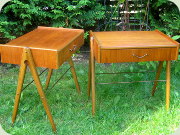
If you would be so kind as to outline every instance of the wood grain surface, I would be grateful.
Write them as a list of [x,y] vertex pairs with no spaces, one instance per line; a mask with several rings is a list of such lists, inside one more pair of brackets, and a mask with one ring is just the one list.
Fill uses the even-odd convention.
[[[178,57],[179,43],[173,40],[169,37],[161,32],[157,30],[154,31],[124,31],[102,32],[94,32],[90,31],[90,37],[91,41],[90,44],[91,52],[89,73],[88,92],[88,96],[90,96],[90,88],[92,91],[92,113],[94,116],[95,112],[96,101],[95,88],[96,90],[95,83],[95,71],[94,60],[95,58],[98,63],[112,63],[129,62],[133,62],[156,61],[160,61],[156,76],[156,80],[159,78],[162,66],[163,66],[163,61],[166,61],[166,96],[166,107],[167,111],[169,109],[170,101],[170,68],[171,60],[177,60]],[[155,82],[152,93],[154,94],[157,84],[157,82]]]
[[101,50],[101,55],[100,62],[103,63],[111,63],[128,62],[136,62],[153,61],[158,61],[175,60],[176,58],[176,53],[177,49],[175,48],[156,48],[154,49],[123,49],[105,50]]
[[79,29],[58,28],[49,27],[45,27],[39,26],[38,28],[20,37],[9,42],[8,45],[17,46],[34,48],[38,49],[55,50],[61,50],[65,47],[70,43],[74,41],[77,38],[83,33],[83,30]]
[[91,34],[94,39],[93,46],[94,55],[98,63],[110,63],[129,62],[133,62],[154,61],[162,61],[177,60],[179,47],[179,43],[173,40],[169,37],[161,32],[157,30],[153,31],[125,31],[103,32],[90,32],[93,34]]
[[6,44],[1,46],[1,62],[3,63],[20,64],[22,56],[23,49],[26,48],[30,48],[32,53],[35,64],[38,67],[42,67],[56,69],[72,56],[71,55],[77,51],[80,47],[80,46],[84,44],[84,30],[78,29],[59,28],[45,27],[38,27],[38,28],[18,38],[13,40]]
[[123,31],[105,32],[93,32],[93,36],[94,36],[96,41],[102,50],[103,49],[115,49],[138,48],[150,48],[169,47],[178,47],[176,46],[180,44],[179,43],[173,40],[164,34],[157,30],[153,31]]

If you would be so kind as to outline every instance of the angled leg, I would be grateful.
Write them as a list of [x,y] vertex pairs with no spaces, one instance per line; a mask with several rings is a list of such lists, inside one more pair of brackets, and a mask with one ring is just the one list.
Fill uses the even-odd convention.
[[45,90],[48,88],[49,84],[53,71],[53,69],[49,69],[47,77],[46,82]]
[[30,49],[26,48],[25,49],[26,53],[27,51],[28,57],[28,62],[31,72],[37,88],[39,94],[41,99],[46,112],[52,126],[53,131],[56,131],[56,127],[51,114],[46,98],[44,93],[42,87],[37,71],[34,63],[33,58],[31,54]]
[[22,57],[20,68],[19,76],[18,79],[18,83],[16,93],[14,107],[12,118],[12,123],[14,123],[16,118],[19,104],[19,102],[22,90],[24,79],[27,66],[26,63],[27,58],[24,50]]
[[[91,83],[91,56],[89,56],[89,65],[88,78],[88,92],[87,90],[88,94],[88,97],[90,97]],[[90,55],[91,55],[91,54],[90,53]]]
[[[158,80],[160,76],[161,71],[163,66],[163,62],[165,61],[159,61],[159,64],[157,69],[156,76],[155,80]],[[152,89],[152,96],[154,96],[154,92],[155,93],[158,82],[159,81],[154,81],[154,85]]]
[[72,62],[72,58],[71,57],[68,61],[71,67],[71,70],[73,77],[76,87],[78,93],[80,94],[81,90],[80,92],[80,88],[77,77],[75,70],[73,60]]
[[170,74],[171,70],[170,72],[171,65],[171,61],[167,61],[166,64],[166,110],[169,110],[170,102]]
[[91,37],[90,41],[91,49],[90,54],[91,52],[91,59],[90,57],[91,61],[91,82],[92,88],[91,86],[92,90],[92,115],[96,114],[95,113],[95,61],[93,49],[93,37]]
[[95,112],[95,107],[96,103],[95,96],[95,68],[94,57],[92,57],[91,62],[91,77],[92,91],[92,113],[94,116]]

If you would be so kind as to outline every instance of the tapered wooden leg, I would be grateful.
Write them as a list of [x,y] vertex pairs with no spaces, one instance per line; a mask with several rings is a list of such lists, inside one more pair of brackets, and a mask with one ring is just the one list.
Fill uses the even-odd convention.
[[53,69],[49,69],[46,81],[46,84],[45,89],[47,89],[49,85],[50,80],[53,72]]
[[91,83],[91,55],[89,58],[89,65],[88,78],[88,97],[90,97]]
[[50,111],[45,95],[43,91],[42,86],[40,82],[40,80],[35,66],[31,53],[29,49],[26,49],[27,52],[29,57],[28,56],[28,60],[29,64],[28,62],[33,78],[35,83],[39,94],[41,99],[46,112],[52,126],[53,131],[56,131],[56,127]]
[[166,64],[166,110],[169,110],[170,102],[170,71],[171,65],[171,61],[167,61]]
[[12,123],[14,123],[16,118],[19,104],[19,102],[22,90],[24,79],[27,66],[25,62],[25,55],[22,56],[22,61],[21,62],[19,75],[17,88],[16,93],[14,107],[12,118]]
[[71,67],[71,70],[72,74],[76,87],[78,93],[80,94],[81,90],[80,92],[80,88],[77,77],[75,70],[73,60],[72,62],[72,58],[71,57],[68,61]]
[[95,97],[95,61],[93,47],[93,38],[92,36],[90,40],[91,52],[90,50],[91,55],[90,53],[91,59],[91,82],[92,88],[91,86],[92,92],[92,115],[96,114],[95,113],[95,104],[96,106]]
[[94,116],[95,112],[95,103],[96,105],[95,100],[95,68],[94,57],[92,57],[91,62],[91,77],[92,91],[92,113]]
[[[161,71],[163,66],[163,62],[165,61],[160,61],[157,69],[156,76],[155,80],[158,80],[160,76]],[[154,92],[155,93],[158,82],[159,81],[154,81],[154,85],[152,89],[152,96],[154,96]]]

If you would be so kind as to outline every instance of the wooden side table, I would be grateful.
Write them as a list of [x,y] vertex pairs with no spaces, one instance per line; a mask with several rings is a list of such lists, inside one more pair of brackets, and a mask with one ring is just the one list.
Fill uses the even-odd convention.
[[19,74],[18,83],[15,99],[14,109],[12,119],[13,124],[16,118],[19,102],[22,90],[26,69],[28,65],[36,85],[37,89],[41,99],[45,110],[52,126],[52,130],[56,131],[56,127],[51,114],[41,83],[39,77],[37,73],[36,67],[42,67],[49,68],[49,70],[46,82],[46,88],[48,87],[52,73],[53,69],[58,69],[64,62],[68,60],[72,74],[73,74],[73,78],[75,82],[78,93],[80,93],[80,89],[79,85],[75,71],[73,62],[71,58],[72,54],[76,52],[84,42],[84,30],[78,29],[57,28],[47,27],[38,27],[38,28],[16,39],[15,39],[4,45],[0,46],[1,54],[1,59],[2,63],[20,64],[20,70]]
[[163,63],[163,61],[166,61],[166,107],[167,111],[169,109],[170,91],[170,68],[171,60],[177,60],[178,55],[179,43],[173,40],[166,35],[161,32],[157,30],[154,31],[125,31],[103,32],[90,32],[90,45],[91,49],[89,69],[88,95],[90,96],[90,90],[92,90],[92,114],[95,114],[95,100],[96,102],[95,95],[95,60],[99,63],[111,63],[130,62],[134,62],[155,61],[159,61],[159,65],[157,71],[152,92],[153,96],[157,85],[157,81],[159,78]]

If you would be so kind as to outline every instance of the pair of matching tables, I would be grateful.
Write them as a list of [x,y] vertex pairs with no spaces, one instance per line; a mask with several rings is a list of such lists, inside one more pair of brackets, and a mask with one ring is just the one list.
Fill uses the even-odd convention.
[[[74,66],[71,56],[84,44],[84,30],[78,29],[57,28],[47,27],[38,27],[38,28],[18,38],[13,40],[6,44],[0,46],[1,62],[4,63],[19,64],[20,68],[17,88],[15,98],[14,108],[12,118],[12,122],[14,123],[16,118],[21,94],[23,88],[23,84],[27,66],[29,66],[32,75],[45,110],[52,126],[53,131],[56,131],[56,127],[47,102],[39,76],[37,72],[37,67],[41,67],[48,68],[48,73],[46,81],[46,88],[48,87],[51,77],[53,69],[58,69],[66,60],[70,65],[70,67],[77,90],[78,93],[80,93],[80,89]],[[166,109],[169,110],[170,92],[170,68],[171,60],[177,60],[178,56],[179,43],[173,40],[164,34],[157,30],[153,31],[125,31],[103,32],[90,32],[90,51],[88,91],[88,95],[90,96],[90,91],[92,91],[92,114],[95,114],[95,60],[99,63],[108,63],[131,62],[155,61],[159,61],[159,65],[157,69],[156,77],[154,81],[154,87],[153,85],[152,96],[154,94],[160,74],[164,61],[166,61]]]

